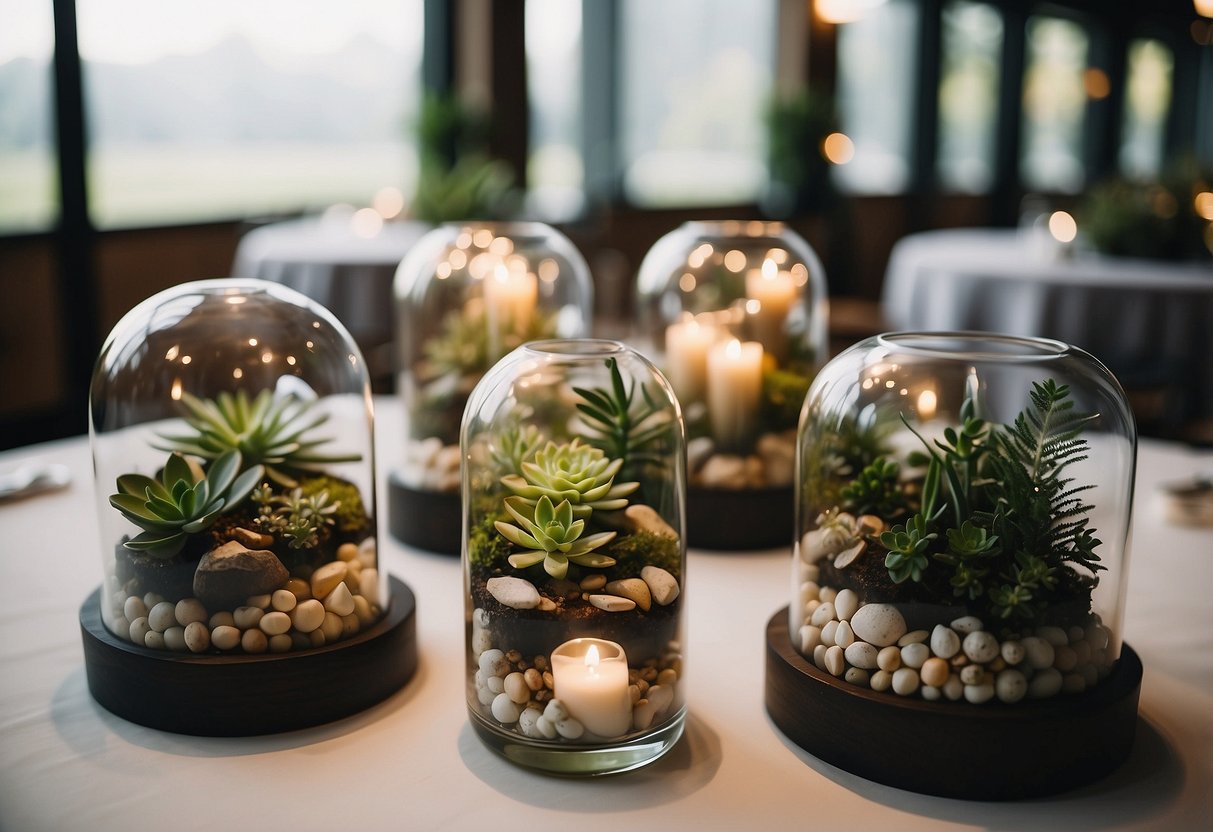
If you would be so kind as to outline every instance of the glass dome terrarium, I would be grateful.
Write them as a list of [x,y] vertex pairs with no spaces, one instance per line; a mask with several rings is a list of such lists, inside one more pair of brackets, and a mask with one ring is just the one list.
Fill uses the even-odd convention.
[[541,223],[453,223],[439,227],[421,239],[399,267],[394,285],[397,320],[397,389],[406,411],[404,462],[390,473],[389,517],[391,533],[403,542],[428,550],[454,554],[459,548],[460,424],[467,398],[484,373],[498,360],[523,343],[539,339],[584,337],[590,333],[593,290],[587,265],[573,244],[555,229]]
[[530,343],[514,351],[482,379],[469,401],[462,429],[464,548],[467,627],[467,702],[472,725],[489,747],[523,766],[567,774],[599,774],[630,769],[654,760],[674,744],[682,732],[685,708],[682,656],[685,561],[683,525],[684,439],[678,405],[664,378],[633,350],[613,341],[571,340]]
[[[179,285],[142,302],[119,322],[101,350],[90,391],[90,425],[105,583],[97,601],[97,621],[86,622],[86,653],[123,663],[127,675],[117,679],[90,670],[90,686],[103,705],[135,721],[188,733],[265,733],[336,718],[384,697],[409,678],[410,660],[383,672],[370,688],[311,707],[306,694],[290,715],[254,697],[276,675],[251,669],[249,657],[304,656],[298,663],[278,665],[280,676],[307,680],[318,694],[329,684],[348,685],[359,664],[348,663],[334,680],[314,678],[336,670],[334,657],[347,644],[365,656],[396,660],[407,645],[412,602],[408,589],[380,570],[376,541],[372,408],[365,365],[351,337],[330,313],[293,290],[256,280],[213,280]],[[240,712],[220,714],[214,703],[235,696]],[[191,698],[207,704],[191,710]]]
[[[773,716],[804,747],[855,772],[910,789],[966,797],[1008,798],[1057,791],[1104,775],[1128,756],[1135,720],[1141,664],[1120,639],[1137,433],[1122,390],[1106,368],[1089,354],[1057,342],[978,333],[888,333],[847,349],[820,372],[804,401],[799,436],[794,588],[786,622],[775,622],[768,629],[768,706]],[[896,744],[874,741],[869,754],[840,750],[838,737],[804,730],[797,720],[811,718],[814,703],[841,707],[902,738]],[[791,718],[786,708],[808,706],[811,715]]]
[[[807,387],[827,355],[826,280],[819,258],[805,240],[781,223],[733,222],[688,222],[659,240],[645,257],[638,274],[638,301],[642,343],[662,366],[682,404],[688,432],[688,528],[691,546],[721,549],[753,549],[785,545],[793,522],[791,497],[797,418]],[[759,521],[743,526],[727,520],[739,511]]]

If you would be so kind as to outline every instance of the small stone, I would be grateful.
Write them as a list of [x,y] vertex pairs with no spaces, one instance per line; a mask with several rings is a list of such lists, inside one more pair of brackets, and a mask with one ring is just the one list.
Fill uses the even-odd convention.
[[835,676],[841,676],[845,669],[845,658],[843,649],[836,645],[828,648],[825,655],[825,659],[826,671]]
[[123,605],[123,616],[129,621],[133,621],[139,618],[146,618],[148,613],[148,608],[140,596],[128,596]]
[[657,684],[650,686],[647,692],[647,699],[654,705],[657,715],[659,716],[666,712],[672,703],[674,696],[674,691],[673,687]]
[[292,649],[293,643],[292,638],[286,633],[269,636],[268,641],[268,650],[272,653],[284,653],[288,652]]
[[287,633],[293,624],[291,618],[287,613],[279,611],[272,611],[263,615],[258,623],[259,628],[269,636],[274,636]]
[[248,597],[245,601],[245,605],[259,608],[264,611],[270,608],[272,595],[268,593],[255,595]]
[[544,688],[544,682],[541,672],[532,667],[526,670],[523,675],[524,681],[528,689],[532,691],[538,691]]
[[690,474],[696,474],[700,468],[710,457],[714,450],[714,441],[709,437],[704,436],[688,440],[686,444],[687,462],[687,469]]
[[951,659],[961,648],[961,642],[957,633],[947,626],[940,624],[935,627],[931,634],[930,643],[931,650],[934,655],[943,659]]
[[813,601],[819,600],[819,594],[820,588],[816,581],[810,580],[803,581],[799,588],[799,597],[801,605],[804,606]]
[[924,664],[931,656],[930,648],[925,644],[920,642],[916,642],[907,645],[901,648],[901,661],[904,667],[916,669],[921,668]]
[[338,559],[345,562],[353,561],[358,558],[359,552],[359,546],[353,543],[349,542],[340,545],[337,550],[336,554]]
[[974,616],[965,616],[956,619],[951,622],[951,628],[962,635],[966,635],[972,632],[978,631],[983,629],[983,624],[980,619]]
[[656,685],[671,688],[675,685],[678,679],[678,671],[671,667],[668,667],[661,670],[658,674]]
[[283,586],[290,578],[286,568],[271,551],[263,550],[252,550],[235,541],[230,541],[202,556],[193,576],[193,594],[211,609],[232,607],[250,596],[268,593]]
[[522,705],[529,701],[531,696],[531,691],[522,672],[515,671],[507,675],[504,680],[503,688],[504,692],[514,703]]
[[1064,674],[1068,673],[1074,670],[1078,663],[1077,653],[1074,649],[1067,645],[1055,646],[1055,654],[1053,666]]
[[850,626],[858,638],[879,647],[884,647],[895,643],[906,631],[906,622],[901,613],[892,605],[875,603],[862,606],[854,613],[850,621]]
[[321,566],[312,574],[310,582],[311,591],[314,598],[325,598],[335,587],[346,579],[349,570],[347,564],[342,561],[332,561]]
[[323,604],[328,611],[338,616],[343,617],[354,613],[354,602],[348,586],[342,581],[324,597]]
[[878,666],[878,651],[875,646],[862,641],[856,641],[844,648],[844,655],[847,662],[854,667],[869,670],[875,670]]
[[828,586],[825,586],[820,589],[819,598],[822,603],[833,603],[838,593],[836,588]]
[[516,609],[533,609],[539,605],[540,597],[537,589],[530,582],[520,578],[507,576],[491,578],[487,580],[487,588],[490,594],[501,604]]
[[547,597],[541,597],[537,609],[543,612],[553,612],[556,608],[556,603]]
[[813,655],[813,660],[818,669],[825,671],[825,655],[830,646],[823,643],[818,645],[814,648]]
[[699,479],[703,486],[713,488],[739,490],[746,487],[747,475],[745,459],[741,456],[729,454],[713,454],[704,464],[699,473]]
[[908,632],[902,636],[897,641],[897,646],[902,647],[912,644],[927,643],[930,633],[922,629]]
[[877,657],[877,664],[880,669],[891,673],[901,667],[901,659],[900,650],[895,644],[881,648],[878,652]]
[[1009,640],[1002,643],[1000,650],[1001,658],[1009,665],[1013,666],[1017,665],[1025,659],[1025,652],[1021,642],[1014,640]]
[[969,702],[975,704],[981,704],[986,702],[993,698],[995,694],[995,687],[993,681],[987,680],[979,684],[971,685],[965,685],[964,690],[964,698]]
[[257,627],[265,612],[261,608],[253,606],[242,606],[235,609],[233,613],[234,621],[236,626],[243,630],[251,628]]
[[651,606],[652,598],[651,592],[646,582],[639,578],[630,578],[608,582],[605,587],[605,591],[609,594],[632,600],[643,612],[648,612]]
[[987,631],[979,630],[968,633],[963,640],[962,648],[965,654],[971,661],[979,663],[989,662],[999,655],[1000,646],[994,635]]
[[504,693],[504,678],[500,676],[490,676],[486,678],[485,683],[486,688],[495,696]]
[[244,546],[245,548],[257,550],[268,550],[274,545],[274,538],[269,535],[263,534],[242,527],[238,527],[231,530],[228,535],[230,539]]
[[611,595],[594,594],[589,597],[589,603],[599,609],[609,612],[628,612],[636,609],[636,603],[630,599]]
[[273,610],[281,612],[288,613],[296,607],[299,601],[294,594],[286,589],[280,589],[271,594],[271,606]]
[[149,627],[154,631],[162,633],[170,627],[177,624],[175,616],[175,605],[167,601],[162,601],[153,606],[148,612],[147,619]]
[[510,672],[510,665],[503,652],[499,649],[491,649],[482,653],[478,660],[478,666],[481,672],[487,677],[494,677],[503,676]]
[[211,630],[219,626],[235,626],[234,614],[230,611],[224,610],[212,614],[207,622]]
[[167,649],[174,651],[181,652],[186,650],[185,638],[184,636],[185,628],[179,625],[168,628],[163,634],[164,644]]
[[240,641],[241,648],[247,653],[253,654],[257,654],[266,652],[268,648],[268,637],[259,629],[248,629],[242,633]]
[[326,610],[324,618],[319,628],[323,632],[327,643],[332,643],[338,641],[342,637],[344,630],[344,625],[341,617],[330,611]]
[[177,622],[183,627],[195,622],[206,622],[208,617],[207,610],[200,600],[193,598],[186,598],[177,602],[174,609],[174,615]]
[[1035,674],[1029,682],[1028,691],[1028,697],[1034,699],[1050,698],[1060,693],[1063,683],[1062,674],[1054,668],[1048,667]]
[[800,641],[800,652],[805,656],[811,655],[815,647],[821,643],[821,639],[822,633],[821,629],[809,624],[801,626],[799,631]]
[[926,660],[921,669],[921,677],[924,684],[940,689],[946,682],[950,674],[950,667],[944,659],[937,657],[933,657]]
[[1052,667],[1055,657],[1054,647],[1048,641],[1036,636],[1022,638],[1021,643],[1024,650],[1027,664],[1037,671]]
[[847,621],[838,621],[834,636],[834,643],[845,650],[847,648],[857,641],[856,640],[852,629]]
[[321,602],[313,598],[300,602],[289,614],[291,618],[294,628],[303,633],[310,633],[318,629],[323,623],[326,610]]
[[836,615],[835,608],[832,602],[823,602],[814,612],[810,620],[811,625],[822,627],[828,622],[836,621]]
[[1069,641],[1066,631],[1059,627],[1053,626],[1042,626],[1037,628],[1035,635],[1047,641],[1055,648],[1067,645]]
[[920,678],[918,672],[914,669],[907,667],[902,667],[893,673],[892,686],[894,692],[900,695],[907,696],[916,692],[919,686]]
[[984,668],[978,665],[970,664],[961,669],[960,674],[960,679],[966,686],[979,685],[983,683],[986,677],[986,673]]
[[999,701],[1010,704],[1020,701],[1026,696],[1028,689],[1028,682],[1023,673],[1014,669],[1000,671],[995,678],[995,692]]
[[478,656],[492,647],[492,638],[490,633],[482,629],[473,630],[471,637],[471,648],[474,654]]
[[845,568],[855,561],[867,548],[867,543],[861,540],[850,547],[845,549],[836,555],[833,562],[835,568],[840,569]]
[[233,626],[225,625],[221,625],[214,628],[210,635],[211,642],[218,650],[229,650],[233,649],[240,644],[241,636],[240,630]]
[[678,597],[680,590],[678,583],[671,573],[664,569],[659,567],[649,565],[642,568],[641,577],[648,587],[654,601],[661,606],[666,606],[670,604]]
[[541,716],[541,712],[535,708],[524,708],[521,712],[518,721],[519,730],[526,736],[537,739],[543,736],[542,732],[538,729],[537,722]]
[[1072,641],[1070,647],[1074,651],[1078,664],[1082,665],[1090,663],[1092,654],[1091,645],[1084,639],[1080,640]]
[[517,703],[512,700],[508,694],[503,692],[497,695],[492,701],[491,710],[494,718],[499,722],[503,724],[511,724],[517,722],[520,716],[521,711]]
[[850,667],[845,671],[844,680],[851,684],[867,687],[870,681],[870,675],[868,670],[856,667]]
[[821,641],[828,647],[836,644],[838,622],[834,620],[828,620],[821,629]]
[[848,621],[859,608],[859,599],[857,594],[851,589],[844,589],[839,592],[834,601],[835,613],[837,617],[840,621]]
[[535,727],[544,739],[554,739],[558,734],[555,725],[551,720],[547,719],[545,715],[542,715],[536,719]]
[[674,528],[652,507],[641,503],[637,503],[628,506],[624,511],[624,516],[634,530],[640,532],[647,532],[657,536],[674,540],[678,540],[678,535]]
[[891,672],[882,669],[872,674],[869,683],[872,690],[879,692],[887,691],[891,688],[893,676]]
[[920,690],[920,694],[924,700],[931,701],[936,701],[940,699],[942,695],[941,688],[924,684]]
[[950,701],[958,701],[964,696],[964,686],[959,676],[955,673],[951,673],[942,688],[943,696]]
[[313,598],[311,591],[309,582],[300,578],[290,578],[287,582],[285,589],[293,594],[298,602]]
[[211,635],[205,623],[195,621],[188,625],[184,629],[184,636],[185,644],[188,650],[193,653],[201,653],[205,652],[210,648],[211,640]]
[[374,567],[364,567],[358,575],[358,591],[361,596],[366,598],[371,605],[379,606],[381,602],[381,594],[378,569]]
[[142,599],[145,605],[149,610],[157,604],[166,600],[163,596],[158,593],[149,591],[142,596]]
[[149,630],[144,637],[144,646],[148,648],[160,650],[165,648],[165,643],[163,633],[153,630]]
[[601,589],[606,586],[607,580],[606,576],[601,573],[594,573],[584,576],[578,585],[581,590],[588,592],[594,592]]

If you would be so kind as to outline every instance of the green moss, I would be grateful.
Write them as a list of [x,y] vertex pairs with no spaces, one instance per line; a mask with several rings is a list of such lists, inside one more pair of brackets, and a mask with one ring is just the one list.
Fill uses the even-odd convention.
[[494,525],[495,516],[485,513],[481,521],[470,529],[468,543],[468,560],[474,567],[489,568],[505,567],[507,560],[514,547],[508,540],[498,533]]
[[763,419],[770,430],[782,430],[797,427],[800,411],[812,380],[810,377],[785,369],[773,369],[763,373]]
[[300,489],[305,497],[327,490],[330,501],[339,501],[339,506],[333,517],[335,530],[341,536],[364,531],[369,524],[369,518],[362,501],[361,493],[357,486],[349,481],[325,475],[300,479]]
[[681,584],[681,549],[677,540],[648,532],[643,531],[618,537],[602,549],[601,553],[614,558],[618,563],[608,571],[621,576],[638,576],[643,568],[648,565],[659,567],[666,570]]

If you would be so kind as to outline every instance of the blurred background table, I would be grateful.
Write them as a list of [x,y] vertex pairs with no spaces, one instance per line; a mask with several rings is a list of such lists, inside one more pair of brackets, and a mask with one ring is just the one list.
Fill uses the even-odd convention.
[[397,266],[413,245],[431,227],[421,222],[395,221],[382,224],[374,233],[358,234],[349,214],[337,214],[286,221],[262,226],[247,233],[241,239],[235,255],[232,276],[258,278],[289,286],[325,306],[345,325],[362,350],[377,390],[389,387],[392,371],[391,345],[393,334],[392,284]]
[[[975,330],[1053,338],[1083,348],[1105,362],[1135,398],[1137,413],[1175,423],[1160,426],[1171,431],[1192,420],[1213,420],[1213,264],[1139,260],[1078,253],[1071,257],[1054,257],[1030,235],[1016,230],[952,229],[909,235],[898,242],[891,253],[882,293],[882,314],[892,330]],[[1138,407],[1150,393],[1156,396],[1150,407]]]
[[[378,537],[383,567],[412,586],[418,601],[419,672],[400,692],[362,714],[325,726],[281,735],[241,738],[200,738],[163,733],[123,721],[96,705],[87,691],[78,623],[78,606],[102,578],[88,440],[81,437],[0,453],[0,473],[32,458],[66,464],[74,476],[69,489],[0,505],[4,546],[0,567],[0,830],[211,830],[255,823],[275,829],[576,830],[715,829],[757,826],[865,829],[1206,830],[1213,813],[1213,620],[1207,598],[1213,582],[1213,530],[1172,525],[1166,518],[1159,485],[1213,468],[1213,454],[1172,443],[1145,440],[1140,449],[1124,631],[1145,667],[1136,745],[1126,765],[1103,781],[1066,795],[1018,803],[979,803],[922,796],[868,782],[813,758],[781,737],[763,709],[764,632],[768,619],[789,602],[790,550],[741,553],[689,552],[692,591],[686,621],[689,716],[686,735],[670,753],[646,769],[589,782],[552,778],[518,769],[486,749],[470,729],[465,708],[463,577],[459,559],[406,549],[382,530]],[[378,491],[401,449],[399,402],[378,397]]]

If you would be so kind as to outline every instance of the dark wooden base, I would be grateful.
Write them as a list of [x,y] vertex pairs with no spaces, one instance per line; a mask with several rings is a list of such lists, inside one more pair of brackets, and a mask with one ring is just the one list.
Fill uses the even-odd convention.
[[689,546],[701,549],[739,551],[790,547],[794,538],[794,489],[790,487],[731,490],[688,487],[686,502],[687,541]]
[[398,471],[391,471],[388,478],[389,501],[388,506],[389,531],[394,538],[407,545],[441,554],[459,555],[462,544],[462,512],[461,495],[456,492],[439,492],[412,488],[406,485]]
[[1114,673],[1086,693],[1010,705],[931,702],[863,689],[820,671],[793,647],[788,635],[788,611],[785,607],[768,621],[766,639],[765,706],[773,722],[793,743],[828,763],[871,780],[915,792],[969,800],[1014,800],[1057,793],[1092,783],[1108,775],[1128,758],[1134,739],[1143,666],[1134,651],[1124,644]]
[[414,594],[403,582],[389,577],[391,601],[385,617],[373,627],[349,639],[318,649],[278,654],[195,655],[140,648],[111,634],[100,617],[100,589],[94,591],[79,609],[88,687],[99,704],[124,719],[159,730],[202,736],[245,736],[283,732],[319,725],[357,713],[389,697],[412,677],[418,662]]

